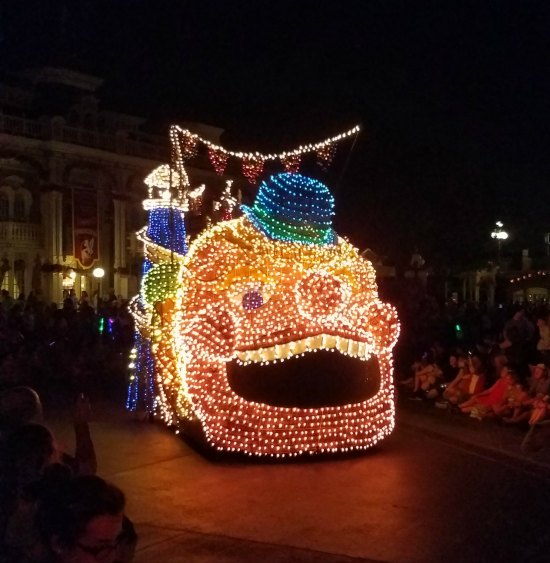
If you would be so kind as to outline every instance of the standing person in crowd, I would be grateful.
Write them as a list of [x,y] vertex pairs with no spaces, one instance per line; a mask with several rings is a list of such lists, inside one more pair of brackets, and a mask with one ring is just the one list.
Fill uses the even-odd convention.
[[79,302],[79,306],[80,308],[83,304],[90,305],[90,300],[88,292],[85,290],[84,289],[81,293],[81,297]]
[[539,357],[538,359],[543,362],[546,362],[550,360],[550,326],[548,323],[548,313],[543,313],[545,314],[541,314],[537,317],[536,324],[538,331],[538,339],[536,347]]
[[74,288],[71,288],[68,296],[71,300],[73,304],[73,307],[76,311],[78,308],[79,301]]
[[92,305],[97,314],[100,312],[102,302],[99,290],[95,290],[93,294],[92,299]]
[[535,330],[533,325],[526,315],[525,309],[522,307],[517,310],[509,321],[504,325],[504,337],[509,343],[520,342],[529,342],[533,338]]
[[14,304],[14,300],[6,289],[2,289],[1,292],[1,299],[0,306],[1,304],[2,313],[7,316],[9,312]]
[[[505,352],[510,364],[517,366],[521,369],[526,368],[534,353],[534,345],[535,327],[527,317],[524,307],[518,309],[511,319],[505,324],[503,332],[504,338],[500,345]],[[528,373],[522,373],[519,375],[527,377]]]

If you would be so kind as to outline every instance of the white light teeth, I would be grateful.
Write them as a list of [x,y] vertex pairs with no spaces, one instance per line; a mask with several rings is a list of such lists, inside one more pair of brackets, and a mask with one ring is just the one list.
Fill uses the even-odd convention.
[[258,363],[265,365],[273,362],[280,361],[294,357],[304,356],[306,352],[316,352],[321,349],[329,351],[334,351],[336,350],[345,355],[353,357],[366,361],[371,357],[373,350],[371,346],[364,342],[358,342],[344,337],[322,334],[284,344],[277,344],[271,347],[243,351],[237,349],[236,354],[237,363],[241,365],[248,365],[252,363]]

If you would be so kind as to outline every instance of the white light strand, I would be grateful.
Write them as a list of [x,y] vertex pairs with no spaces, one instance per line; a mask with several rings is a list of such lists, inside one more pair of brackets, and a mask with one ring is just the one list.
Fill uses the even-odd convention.
[[258,152],[254,152],[232,151],[205,139],[187,129],[182,128],[176,125],[172,125],[170,131],[170,135],[172,143],[176,150],[179,162],[186,159],[182,153],[178,140],[178,136],[189,138],[201,143],[214,150],[239,159],[249,159],[253,161],[270,161],[284,159],[290,156],[313,152],[358,133],[361,127],[357,125],[350,129],[337,135],[316,143],[301,145],[296,149],[285,151],[281,153],[271,153],[265,154]]

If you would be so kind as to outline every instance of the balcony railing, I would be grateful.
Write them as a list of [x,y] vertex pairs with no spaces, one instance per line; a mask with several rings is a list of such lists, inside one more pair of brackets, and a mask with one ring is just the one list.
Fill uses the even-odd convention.
[[129,139],[127,133],[122,131],[115,134],[109,134],[65,125],[64,120],[57,118],[42,121],[0,114],[0,132],[19,136],[47,140],[52,140],[104,150],[115,153],[160,161],[168,160],[169,152],[164,137],[142,134],[130,134],[136,138]]
[[8,221],[0,221],[0,242],[23,243],[39,243],[41,235],[41,226],[37,224]]
[[45,125],[39,121],[22,118],[8,115],[0,115],[0,131],[9,134],[35,138],[45,138],[43,125]]

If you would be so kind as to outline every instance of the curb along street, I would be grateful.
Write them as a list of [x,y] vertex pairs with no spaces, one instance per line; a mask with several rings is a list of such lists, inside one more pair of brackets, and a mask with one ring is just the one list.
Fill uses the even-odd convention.
[[516,466],[521,465],[523,469],[530,471],[542,476],[550,477],[550,426],[537,428],[537,444],[545,444],[540,451],[522,452],[521,445],[528,429],[501,425],[491,420],[479,421],[460,414],[452,414],[445,409],[438,409],[432,403],[410,401],[406,398],[400,398],[397,407],[397,424],[408,431],[415,432],[420,432],[425,435],[497,460],[501,462],[511,462]]

